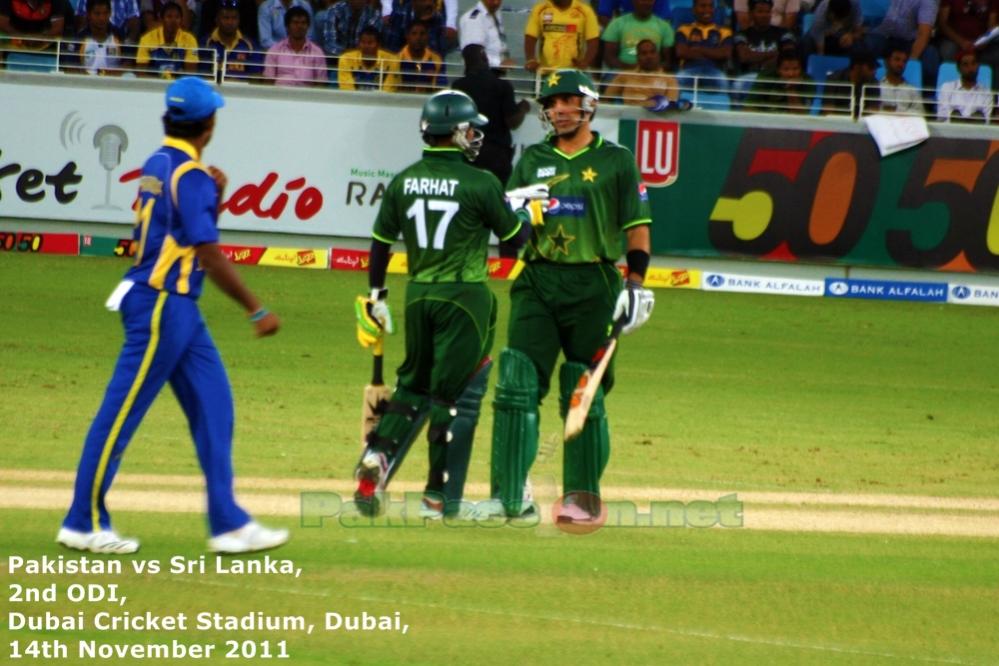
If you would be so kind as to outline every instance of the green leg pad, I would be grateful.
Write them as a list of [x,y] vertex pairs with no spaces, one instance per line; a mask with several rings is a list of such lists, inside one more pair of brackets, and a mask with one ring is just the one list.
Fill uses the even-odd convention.
[[[597,390],[582,432],[579,436],[564,444],[563,467],[563,489],[564,497],[573,501],[594,515],[599,514],[600,479],[608,461],[610,449],[610,436],[604,401],[605,392],[601,385]],[[564,363],[560,370],[560,414],[565,418],[571,396],[580,378],[587,368],[581,363]]]
[[500,498],[508,515],[517,516],[524,510],[524,486],[531,466],[537,454],[539,433],[539,416],[538,411],[539,391],[537,374],[533,361],[526,355],[514,349],[506,349],[501,352],[499,360],[499,375],[494,403],[494,422],[491,463],[491,493],[493,498]]
[[376,429],[369,434],[367,450],[375,450],[385,453],[389,466],[388,479],[392,478],[404,459],[413,442],[419,434],[430,413],[430,399],[425,395],[413,392],[399,385],[394,392]]

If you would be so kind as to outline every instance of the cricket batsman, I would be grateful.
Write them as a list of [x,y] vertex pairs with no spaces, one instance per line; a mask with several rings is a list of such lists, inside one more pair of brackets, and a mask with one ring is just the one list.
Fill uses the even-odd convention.
[[355,472],[358,483],[354,498],[359,511],[369,516],[379,513],[380,495],[427,420],[430,466],[426,495],[438,498],[444,516],[459,512],[477,418],[492,363],[489,355],[495,334],[496,298],[486,285],[488,244],[491,231],[500,239],[522,247],[530,232],[532,210],[539,222],[541,207],[524,197],[509,202],[497,177],[468,163],[479,153],[487,120],[464,92],[446,90],[430,96],[423,106],[419,129],[426,144],[421,159],[400,172],[389,184],[374,225],[369,268],[370,297],[358,297],[356,308],[358,341],[367,348],[393,329],[385,282],[391,244],[401,235],[406,245],[409,278],[405,298],[405,358],[398,370],[398,382],[376,428],[367,437],[365,450]]
[[[500,353],[493,436],[490,512],[515,517],[534,510],[524,486],[538,450],[539,402],[547,395],[560,351],[566,358],[559,371],[560,409],[564,419],[573,390],[597,350],[606,342],[612,322],[622,320],[624,335],[635,330],[649,318],[655,300],[652,292],[642,287],[650,260],[650,209],[632,152],[608,141],[590,128],[599,98],[592,80],[580,70],[562,69],[544,76],[540,92],[541,120],[549,134],[545,141],[528,147],[514,169],[508,187],[548,184],[551,196],[541,224],[535,226],[524,254],[525,267],[512,286],[507,348]],[[608,460],[610,444],[604,397],[614,382],[612,365],[603,377],[580,435],[564,444],[563,497],[558,522],[585,523],[600,515],[600,479]],[[624,284],[614,263],[625,253],[628,275]]]

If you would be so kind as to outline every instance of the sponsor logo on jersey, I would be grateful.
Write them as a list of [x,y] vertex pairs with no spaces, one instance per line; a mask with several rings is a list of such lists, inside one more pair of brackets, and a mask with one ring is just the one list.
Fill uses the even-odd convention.
[[677,180],[679,172],[679,157],[680,127],[678,122],[642,119],[637,122],[636,131],[636,160],[642,180],[646,185],[654,187],[664,187],[670,185]]
[[640,201],[644,202],[648,202],[648,195],[647,188],[645,183],[638,183],[638,192]]
[[580,218],[585,216],[586,210],[585,197],[563,197],[555,198],[550,198],[549,207],[545,217],[571,217]]
[[557,171],[557,166],[548,166],[546,167],[538,167],[536,174],[536,178],[540,179],[554,177]]

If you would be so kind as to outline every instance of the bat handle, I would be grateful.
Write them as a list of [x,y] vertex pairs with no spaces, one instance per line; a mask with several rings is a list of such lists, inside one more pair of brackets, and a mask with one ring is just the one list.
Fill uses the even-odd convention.
[[373,360],[372,383],[375,386],[384,384],[383,373],[383,355],[384,351],[383,346],[383,341],[380,337],[376,342],[373,349]]

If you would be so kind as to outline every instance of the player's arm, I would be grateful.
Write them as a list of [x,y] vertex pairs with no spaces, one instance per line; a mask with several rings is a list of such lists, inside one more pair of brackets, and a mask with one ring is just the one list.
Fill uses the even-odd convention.
[[626,229],[626,258],[628,266],[628,281],[633,282],[640,285],[644,283],[646,273],[650,262],[651,248],[651,237],[649,224],[641,224]]
[[217,243],[203,243],[194,247],[199,264],[206,274],[223,292],[242,306],[253,324],[258,337],[276,334],[281,322],[276,315],[263,308],[259,300],[246,286],[233,266],[222,252]]

